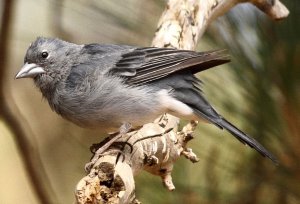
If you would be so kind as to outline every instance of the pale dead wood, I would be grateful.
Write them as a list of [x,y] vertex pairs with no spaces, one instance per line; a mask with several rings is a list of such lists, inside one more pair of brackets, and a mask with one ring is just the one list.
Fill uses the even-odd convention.
[[[117,142],[127,142],[129,145],[121,146],[117,143],[109,148],[103,155],[98,158],[92,158],[97,162],[90,164],[88,171],[88,175],[81,179],[76,188],[75,194],[77,203],[138,203],[135,197],[134,188],[135,190],[134,176],[142,170],[145,170],[162,178],[163,185],[169,190],[174,190],[175,187],[172,181],[171,173],[175,162],[182,154],[192,162],[197,162],[198,159],[191,149],[186,147],[188,141],[193,138],[193,132],[198,122],[192,121],[184,127],[181,131],[177,131],[179,119],[170,115],[166,114],[152,123],[144,125],[141,129],[129,133]],[[152,45],[158,47],[172,47],[180,49],[194,49],[198,40],[201,36],[210,22],[217,17],[225,13],[231,8],[238,3],[245,2],[236,0],[170,0],[167,5],[159,21],[158,26]],[[251,2],[275,20],[282,19],[288,15],[288,11],[285,6],[277,0],[252,0]]]

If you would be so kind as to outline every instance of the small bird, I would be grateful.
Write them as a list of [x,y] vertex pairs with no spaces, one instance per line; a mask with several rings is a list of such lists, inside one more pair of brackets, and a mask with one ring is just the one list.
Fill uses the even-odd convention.
[[154,120],[163,113],[169,113],[182,118],[194,120],[203,120],[228,131],[241,142],[257,150],[260,154],[269,158],[277,164],[277,159],[255,140],[240,130],[220,115],[209,103],[205,98],[201,89],[201,82],[194,74],[230,61],[228,55],[222,50],[199,52],[169,48],[143,47],[137,47],[125,45],[99,44],[92,44],[78,45],[54,38],[38,37],[30,46],[26,52],[23,68],[16,74],[16,79],[28,77],[33,79],[37,87],[41,90],[42,94],[48,101],[51,108],[63,117],[82,127],[97,128],[107,132],[118,132],[125,128],[124,132],[128,131],[128,124],[133,127],[139,127]]

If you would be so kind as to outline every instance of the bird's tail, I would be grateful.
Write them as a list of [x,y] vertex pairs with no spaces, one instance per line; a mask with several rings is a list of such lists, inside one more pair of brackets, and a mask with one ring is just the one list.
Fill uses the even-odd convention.
[[222,127],[228,131],[240,141],[245,144],[248,145],[253,148],[257,151],[262,155],[269,158],[270,159],[277,165],[278,164],[278,160],[267,150],[258,142],[254,139],[249,136],[245,133],[240,130],[228,121],[226,119],[222,118],[222,120],[218,121],[218,125]]

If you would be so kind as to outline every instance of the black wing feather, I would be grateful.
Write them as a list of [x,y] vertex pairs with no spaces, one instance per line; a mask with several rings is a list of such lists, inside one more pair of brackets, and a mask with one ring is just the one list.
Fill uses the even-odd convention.
[[220,50],[205,52],[197,52],[186,50],[180,50],[169,48],[163,48],[147,47],[145,48],[138,48],[131,51],[122,55],[120,60],[116,63],[113,69],[111,69],[110,73],[118,76],[125,77],[125,83],[132,85],[139,85],[143,84],[159,79],[176,72],[183,70],[190,70],[194,74],[200,71],[222,64],[226,63],[230,61],[227,55],[224,50]]

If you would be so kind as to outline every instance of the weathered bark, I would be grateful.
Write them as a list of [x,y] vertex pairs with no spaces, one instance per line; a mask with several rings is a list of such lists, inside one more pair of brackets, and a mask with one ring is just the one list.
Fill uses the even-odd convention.
[[[174,163],[182,154],[192,162],[197,162],[198,158],[186,145],[193,137],[193,132],[197,124],[197,121],[192,121],[188,124],[179,132],[177,130],[179,119],[170,115],[165,114],[154,122],[149,124],[144,125],[141,129],[129,133],[109,148],[102,156],[93,158],[93,162],[88,171],[88,175],[81,179],[76,188],[76,199],[77,203],[138,203],[135,197],[134,191],[135,187],[134,180],[134,176],[144,169],[154,175],[160,176],[165,187],[169,190],[174,190],[171,174]],[[158,24],[158,28],[155,35],[152,45],[158,47],[172,47],[180,49],[194,49],[200,36],[201,36],[210,22],[217,17],[225,13],[236,4],[245,1],[231,0],[170,0],[167,5]],[[251,2],[275,20],[282,19],[288,15],[288,10],[277,0],[252,0]],[[120,142],[127,142],[129,145],[122,146]]]

